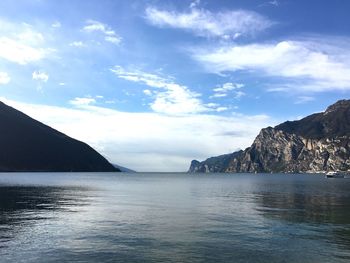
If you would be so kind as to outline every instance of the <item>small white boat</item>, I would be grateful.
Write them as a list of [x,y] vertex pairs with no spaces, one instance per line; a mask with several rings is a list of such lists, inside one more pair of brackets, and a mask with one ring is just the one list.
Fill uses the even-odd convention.
[[339,172],[333,171],[329,171],[331,172],[327,172],[325,176],[327,178],[345,178],[345,174],[343,174]]

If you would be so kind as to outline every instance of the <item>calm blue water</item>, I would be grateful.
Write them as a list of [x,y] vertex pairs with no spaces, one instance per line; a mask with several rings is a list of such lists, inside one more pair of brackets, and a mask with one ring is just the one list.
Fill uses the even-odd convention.
[[350,179],[326,179],[321,176],[289,175],[229,175],[145,174],[54,174],[0,174],[0,262],[7,262],[255,262],[350,262]]

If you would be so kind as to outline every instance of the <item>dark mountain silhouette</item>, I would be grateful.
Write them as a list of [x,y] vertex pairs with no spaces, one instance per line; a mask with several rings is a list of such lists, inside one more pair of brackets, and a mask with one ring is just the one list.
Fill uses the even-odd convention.
[[0,171],[19,172],[67,172],[71,171],[76,172],[111,172],[120,170],[112,165],[102,156],[96,151],[88,145],[72,138],[48,126],[1,102],[0,103]]

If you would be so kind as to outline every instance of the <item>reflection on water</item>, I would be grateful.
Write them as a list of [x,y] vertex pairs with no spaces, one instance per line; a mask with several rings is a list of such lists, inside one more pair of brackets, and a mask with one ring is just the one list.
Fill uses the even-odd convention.
[[281,220],[285,220],[293,222],[320,224],[318,223],[341,224],[345,224],[349,223],[350,214],[349,189],[350,181],[346,180],[344,185],[344,180],[332,181],[328,180],[318,181],[299,181],[289,185],[265,186],[265,190],[256,193],[256,199],[261,205],[260,209],[267,216]]
[[28,175],[17,174],[5,174],[0,176],[0,261],[7,262],[270,262],[350,262],[350,180],[327,180],[319,176],[253,175],[208,175],[162,174],[35,174]]
[[[283,185],[265,185],[265,190],[256,193],[256,199],[259,204],[256,210],[261,212],[263,216],[281,224],[296,224],[306,231],[302,233],[304,238],[322,240],[328,245],[323,246],[329,254],[338,247],[343,251],[333,256],[349,260],[350,258],[350,194],[349,190],[350,180],[331,180],[327,179],[318,181],[300,180],[295,181],[291,184]],[[296,236],[301,235],[297,231]]]
[[75,187],[33,186],[0,186],[0,248],[5,246],[14,235],[21,233],[22,229],[20,228],[29,227],[42,220],[53,220],[55,216],[59,211],[63,212],[74,212],[74,208],[85,205],[87,203],[82,192],[84,193],[87,189]]

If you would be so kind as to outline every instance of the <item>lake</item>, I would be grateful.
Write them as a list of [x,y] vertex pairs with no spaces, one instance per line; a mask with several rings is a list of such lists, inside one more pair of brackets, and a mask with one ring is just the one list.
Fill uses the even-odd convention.
[[350,179],[326,179],[320,175],[283,175],[221,174],[141,173],[135,174],[113,173],[4,173],[0,175],[0,262],[7,262],[226,262],[350,262]]

